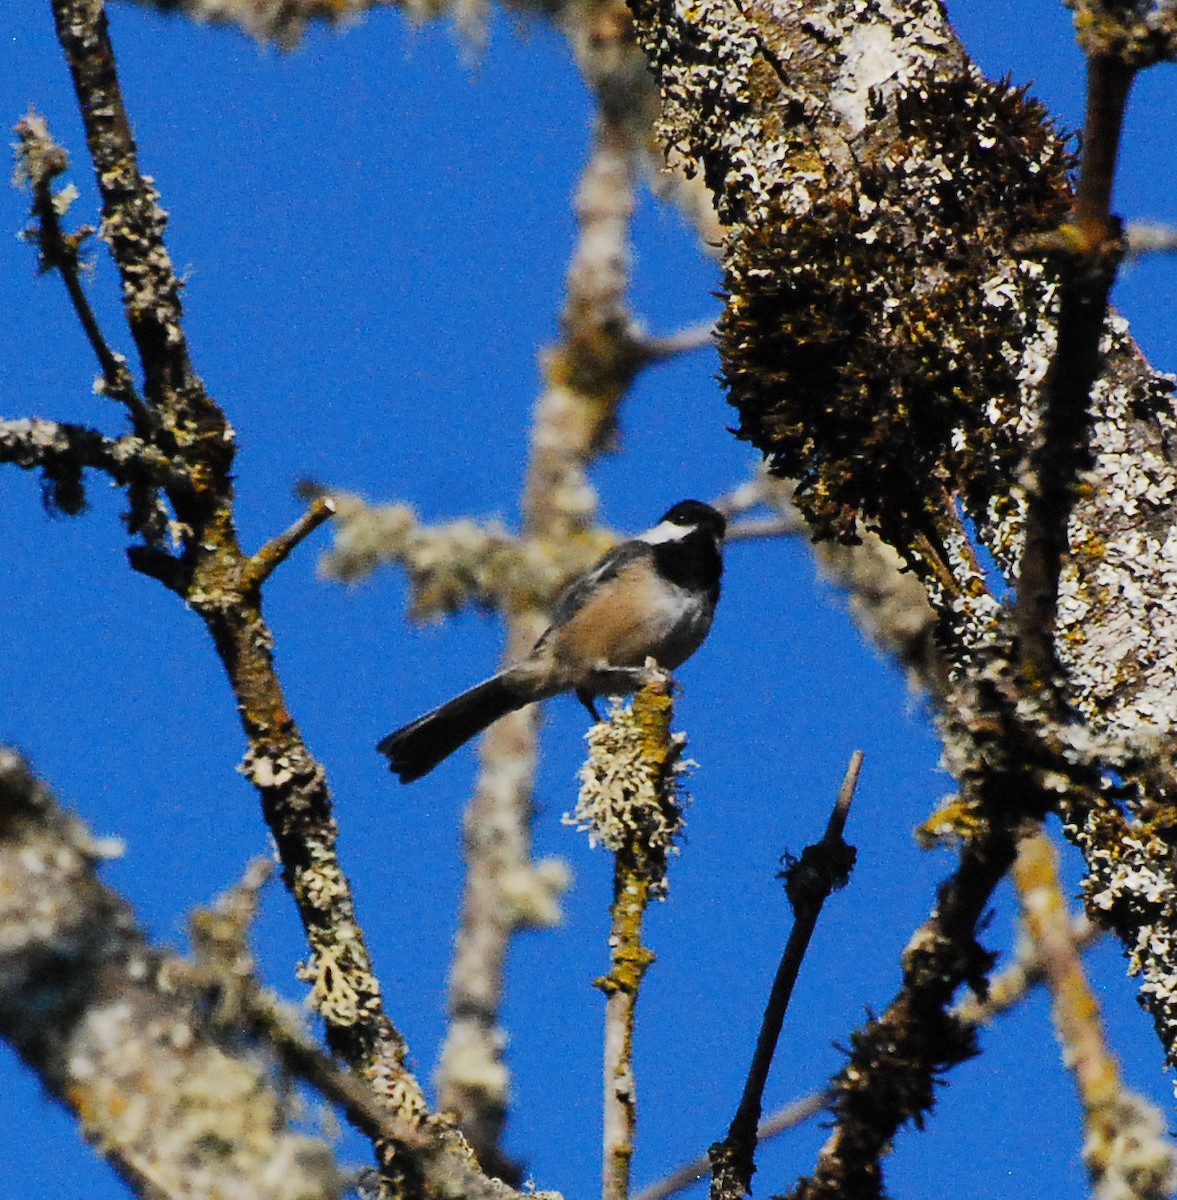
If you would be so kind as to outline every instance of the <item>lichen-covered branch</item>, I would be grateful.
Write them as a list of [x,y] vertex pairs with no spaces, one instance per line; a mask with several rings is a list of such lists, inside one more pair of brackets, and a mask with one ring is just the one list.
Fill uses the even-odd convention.
[[1077,37],[1086,54],[1086,111],[1082,154],[1072,216],[1053,239],[1061,253],[1056,265],[1060,285],[1055,352],[1041,388],[1039,426],[1023,480],[1027,509],[1016,608],[1020,660],[1031,685],[1054,687],[1059,664],[1054,647],[1060,579],[1069,548],[1068,522],[1083,475],[1092,465],[1093,387],[1103,368],[1101,337],[1107,316],[1109,295],[1124,248],[1120,221],[1112,214],[1112,195],[1128,96],[1138,70],[1175,56],[1177,28],[1170,5],[1123,6],[1098,0],[1075,0]]
[[[132,566],[163,581],[203,619],[229,677],[248,745],[243,770],[257,789],[282,862],[283,879],[296,901],[312,951],[304,972],[333,1050],[362,1075],[388,1113],[411,1127],[427,1124],[440,1152],[468,1162],[468,1151],[448,1127],[429,1118],[419,1085],[405,1066],[405,1046],[382,1008],[380,991],[358,922],[349,885],[336,854],[337,833],[323,769],[310,754],[286,705],[273,662],[273,638],[262,615],[260,586],[266,575],[327,510],[320,502],[302,522],[251,557],[238,543],[233,514],[233,431],[192,368],[183,332],[178,283],[162,238],[165,219],[152,183],[140,172],[102,7],[96,0],[56,0],[54,10],[60,39],[74,82],[103,206],[102,237],[108,244],[122,280],[124,307],[143,375],[143,414],[134,414],[136,438],[106,439],[88,430],[42,422],[8,422],[4,427],[4,458],[45,471],[60,506],[75,508],[82,468],[98,467],[131,489],[145,480],[167,499],[165,548],[163,520],[138,517],[132,490],[132,525],[147,543],[129,548]],[[403,1194],[417,1194],[422,1184],[412,1159],[393,1137],[379,1147],[386,1184]]]
[[[1157,899],[1173,893],[1171,865],[1150,833],[1155,810],[1170,805],[1172,770],[1156,753],[1177,731],[1177,651],[1172,529],[1177,525],[1177,481],[1172,384],[1148,369],[1118,316],[1102,321],[1102,372],[1092,391],[1090,437],[1082,433],[1091,465],[1069,509],[1055,624],[1062,704],[1045,703],[1019,679],[1017,645],[1002,605],[1006,585],[1019,579],[1027,507],[1026,456],[1042,418],[1041,387],[1059,346],[1060,280],[1057,265],[1028,258],[1025,249],[1057,233],[1071,211],[1067,152],[1042,108],[1008,85],[987,83],[968,61],[937,3],[893,0],[866,8],[777,0],[751,7],[728,0],[633,0],[636,28],[661,84],[664,141],[707,180],[727,229],[725,268],[729,300],[719,329],[723,370],[744,436],[764,452],[774,470],[797,480],[795,498],[817,535],[853,541],[864,527],[878,532],[921,580],[935,614],[936,689],[948,761],[961,780],[969,817],[954,830],[985,846],[1022,804],[1028,817],[1061,805],[1093,871],[1091,894],[1108,895],[1095,881],[1126,854],[1139,874],[1122,871],[1114,904],[1122,938],[1148,961],[1145,991],[1168,1054],[1177,1061],[1171,992],[1177,961]],[[1169,6],[1126,8],[1083,5],[1087,32],[1111,39],[1119,16],[1168,54]],[[1131,843],[1117,852],[1102,804],[1115,772],[1128,783],[1116,795],[1130,815],[1119,830]],[[983,568],[979,546],[990,553],[1004,581]]]
[[1074,1077],[1084,1112],[1083,1154],[1094,1196],[1130,1194],[1143,1200],[1160,1200],[1171,1195],[1175,1174],[1173,1149],[1164,1137],[1165,1115],[1123,1084],[1114,1054],[1105,1041],[1098,1001],[1083,970],[1062,893],[1052,845],[1043,833],[1022,839],[1013,873],[1022,909],[1024,926],[1033,944],[1051,995],[1055,1027],[1063,1050],[1063,1059]]
[[[258,892],[271,873],[268,861],[252,863],[241,882],[216,900],[212,906],[194,911],[189,923],[193,958],[175,966],[169,977],[207,997],[219,1026],[237,1029],[261,1040],[290,1075],[303,1080],[347,1114],[352,1123],[374,1141],[395,1143],[402,1153],[409,1155],[429,1194],[439,1196],[461,1196],[468,1200],[519,1200],[519,1194],[483,1174],[465,1154],[456,1153],[435,1131],[388,1109],[365,1081],[324,1050],[305,1029],[302,1014],[259,983],[247,936],[256,912]],[[557,1193],[529,1192],[546,1200],[561,1200]]]
[[85,1133],[137,1193],[197,1198],[212,1195],[270,1200],[326,1200],[342,1195],[346,1184],[325,1142],[292,1129],[299,1105],[277,1072],[278,1062],[263,1040],[247,1037],[211,1012],[200,989],[186,986],[187,964],[151,946],[124,901],[98,880],[97,867],[106,852],[77,819],[63,812],[15,753],[0,748],[0,1029],[53,1096],[72,1110]]
[[200,441],[210,461],[226,471],[232,456],[232,434],[222,412],[210,399],[193,371],[182,323],[179,282],[162,238],[167,219],[152,183],[139,170],[135,143],[121,93],[102,0],[54,0],[53,8],[58,36],[74,85],[104,210],[100,236],[107,243],[122,280],[124,312],[139,355],[144,384],[144,398],[170,437],[181,447]]
[[0,461],[42,474],[46,503],[55,510],[74,516],[85,508],[84,471],[95,470],[105,474],[116,483],[136,490],[140,503],[132,508],[129,521],[133,532],[166,528],[168,510],[158,502],[158,490],[185,490],[189,479],[180,465],[150,443],[130,434],[112,439],[87,426],[33,418],[20,418],[0,421]]
[[1140,999],[1151,1014],[1169,1063],[1177,1061],[1177,890],[1173,885],[1174,864],[1171,831],[1175,819],[1171,783],[1152,774],[1145,776],[1146,801],[1138,806],[1138,820],[1128,817],[1113,795],[1067,797],[1063,806],[1064,831],[1082,849],[1089,869],[1082,889],[1088,912],[1115,931],[1127,950],[1130,973],[1140,979]]
[[1022,482],[1026,492],[1026,516],[1015,616],[1019,637],[1018,656],[1030,684],[1053,688],[1058,668],[1054,645],[1059,580],[1068,550],[1068,523],[1081,473],[1090,467],[1091,391],[1101,368],[1101,336],[1122,247],[1109,207],[1125,108],[1136,68],[1116,55],[1096,54],[1087,63],[1087,113],[1081,169],[1065,252],[1059,265],[1060,291],[1054,357],[1042,383],[1038,429]]
[[603,1200],[628,1200],[637,1115],[636,1083],[633,1065],[633,1041],[637,1000],[643,976],[655,957],[642,941],[642,926],[649,901],[665,894],[668,860],[683,823],[676,789],[684,740],[671,734],[673,680],[663,675],[638,692],[629,708],[614,707],[608,722],[594,726],[589,735],[589,754],[581,773],[581,788],[576,808],[566,821],[587,831],[591,844],[601,844],[614,854],[614,881],[609,942],[611,970],[596,983],[605,995]]
[[[568,576],[552,567],[573,555],[586,555],[576,566],[581,571],[605,545],[593,525],[596,498],[587,478],[587,465],[610,441],[616,408],[638,370],[648,362],[641,333],[627,306],[629,225],[633,206],[630,145],[626,132],[602,116],[594,129],[593,144],[575,199],[579,235],[568,270],[560,342],[542,354],[544,386],[535,406],[522,505],[523,529],[517,552],[546,569],[548,588],[529,591],[527,572],[512,572],[499,601],[507,619],[506,662],[526,655],[546,625],[550,603]],[[557,920],[557,899],[567,882],[567,869],[555,862],[535,864],[530,861],[531,784],[534,770],[536,722],[534,709],[525,709],[495,723],[481,741],[479,779],[463,820],[467,875],[450,981],[450,1022],[438,1072],[439,1102],[461,1113],[463,1128],[486,1167],[511,1179],[515,1168],[505,1160],[500,1146],[510,1092],[500,1015],[505,961],[510,939],[518,930]]]

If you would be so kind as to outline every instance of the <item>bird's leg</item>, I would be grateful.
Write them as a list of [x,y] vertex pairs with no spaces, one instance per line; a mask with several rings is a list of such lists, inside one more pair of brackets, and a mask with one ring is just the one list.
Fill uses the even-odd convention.
[[614,666],[602,661],[596,664],[589,676],[590,682],[575,691],[581,702],[597,721],[601,720],[592,698],[596,695],[629,695],[649,685],[666,681],[670,675],[653,660],[649,658],[643,667]]

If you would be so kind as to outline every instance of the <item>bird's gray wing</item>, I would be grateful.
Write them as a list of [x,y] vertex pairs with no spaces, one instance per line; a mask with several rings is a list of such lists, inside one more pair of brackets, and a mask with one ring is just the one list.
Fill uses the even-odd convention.
[[614,578],[629,566],[653,553],[653,548],[650,544],[637,540],[629,540],[621,543],[609,551],[584,574],[570,583],[559,596],[554,604],[551,625],[537,641],[535,649],[541,648],[553,630],[565,625],[599,587]]

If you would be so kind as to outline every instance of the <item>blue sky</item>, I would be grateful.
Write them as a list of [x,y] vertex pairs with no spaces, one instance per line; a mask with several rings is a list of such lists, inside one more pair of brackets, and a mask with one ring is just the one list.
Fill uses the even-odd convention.
[[[292,484],[307,476],[378,499],[410,499],[427,518],[485,514],[514,524],[539,348],[552,340],[573,229],[567,200],[583,159],[591,110],[562,40],[541,23],[497,18],[477,55],[441,25],[412,29],[394,12],[374,13],[343,34],[314,33],[291,55],[260,50],[241,36],[118,6],[111,22],[142,161],[170,210],[169,249],[188,279],[185,302],[195,365],[239,432],[238,516],[245,544],[255,546],[298,515]],[[867,753],[849,836],[861,852],[853,882],[823,914],[769,1087],[770,1105],[814,1089],[841,1061],[833,1044],[894,992],[897,955],[952,859],[915,850],[909,831],[948,788],[925,717],[896,671],[864,644],[801,545],[734,545],[713,638],[683,672],[679,720],[696,761],[687,842],[648,932],[658,955],[639,1008],[639,1185],[703,1148],[727,1126],[788,920],[773,874],[780,851],[799,848],[819,831],[851,749]],[[118,496],[94,479],[89,514],[75,521],[44,516],[34,478],[0,470],[0,629],[6,649],[0,739],[20,746],[65,802],[128,849],[106,872],[159,940],[180,943],[185,911],[231,883],[267,843],[255,796],[235,770],[243,748],[231,698],[199,621],[158,585],[126,568]],[[315,579],[322,532],[270,581],[266,604],[292,709],[329,773],[343,830],[342,850],[393,1014],[426,1077],[441,1039],[448,946],[459,891],[458,820],[474,759],[468,750],[412,789],[399,789],[371,748],[381,734],[494,668],[500,629],[477,613],[421,630],[405,624],[403,581],[390,570],[351,590]],[[558,820],[572,805],[585,718],[573,700],[551,704],[538,788],[537,852],[567,858],[577,878],[560,930],[524,937],[513,951],[507,1015],[518,1098],[507,1149],[530,1162],[536,1184],[584,1197],[598,1187],[600,999],[590,982],[604,970],[610,864]],[[1074,1100],[1040,996],[983,1035],[984,1056],[953,1074],[927,1134],[903,1134],[886,1168],[892,1194],[913,1198],[994,1194],[1085,1196]],[[681,496],[712,497],[744,478],[753,457],[723,430],[731,420],[706,352],[649,371],[623,411],[621,452],[593,469],[605,520],[620,530],[639,530]],[[36,279],[21,195],[0,189],[1,414],[79,419],[117,432],[120,413],[90,394],[93,366],[58,280]],[[0,1048],[0,1155],[8,1200],[76,1193],[103,1200],[124,1190],[6,1049]],[[976,1],[951,7],[966,42],[986,72],[1028,82],[1071,129],[1081,123],[1081,61],[1061,5]],[[8,126],[35,104],[74,157],[75,221],[95,219],[93,187],[47,4],[0,0],[0,112]],[[715,314],[718,276],[678,217],[644,196],[637,219],[633,305],[655,331],[667,332]],[[1117,206],[1126,217],[1177,220],[1168,162],[1175,101],[1171,71],[1141,81],[1131,110]],[[1092,959],[1127,1078],[1168,1106],[1160,1052],[1113,946]],[[1134,264],[1116,294],[1155,365],[1177,367],[1171,262]],[[268,980],[291,996],[302,943],[287,897],[273,888],[256,934]],[[764,1150],[757,1187],[778,1192],[808,1166],[825,1133],[814,1124]],[[89,289],[112,343],[127,351],[112,272],[101,258]],[[1002,894],[987,944],[1010,945],[1010,898]]]

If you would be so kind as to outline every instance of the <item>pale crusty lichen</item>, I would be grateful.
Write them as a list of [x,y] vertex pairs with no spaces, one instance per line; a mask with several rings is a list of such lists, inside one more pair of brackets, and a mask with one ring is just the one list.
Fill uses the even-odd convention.
[[538,929],[556,927],[562,920],[561,899],[572,883],[572,872],[566,861],[550,857],[535,862],[510,866],[501,873],[500,884],[510,917],[518,928]]
[[1177,1044],[1177,895],[1172,887],[1173,851],[1168,837],[1173,819],[1163,811],[1158,814],[1159,830],[1153,831],[1142,823],[1130,825],[1113,805],[1091,805],[1064,826],[1069,837],[1081,846],[1089,868],[1083,887],[1086,903],[1118,932],[1128,952],[1130,973],[1141,978],[1140,999],[1151,1014],[1171,1064],[1177,1065],[1177,1054],[1170,1048]]
[[1176,1182],[1173,1151],[1164,1114],[1155,1106],[1136,1094],[1126,1091],[1118,1096],[1091,1131],[1083,1146],[1083,1158],[1089,1165],[1097,1168],[1097,1178],[1092,1190],[1093,1200],[1170,1200]]
[[600,845],[618,854],[637,844],[658,875],[657,887],[664,887],[665,860],[676,849],[675,842],[684,824],[679,799],[679,782],[690,764],[681,758],[686,736],[674,733],[665,752],[651,753],[648,725],[635,718],[634,706],[613,701],[608,720],[595,725],[587,732],[588,756],[580,771],[581,786],[575,808],[562,821],[588,833],[590,845]]
[[485,1028],[468,1021],[454,1022],[446,1038],[444,1061],[445,1086],[449,1092],[477,1096],[479,1105],[490,1103],[504,1106],[510,1102],[510,1072],[503,1058],[507,1043],[505,1031],[498,1027]]
[[[379,1012],[380,1000],[379,984],[375,977],[361,970],[352,962],[342,963],[332,948],[322,947],[312,959],[299,965],[298,977],[311,985],[310,1001],[317,1013],[332,1026],[347,1028],[369,1021]],[[339,953],[346,957],[347,951],[344,947]]]
[[1116,56],[1137,70],[1172,59],[1177,55],[1177,11],[1171,2],[1146,0],[1063,0],[1073,12],[1077,39],[1087,55]]
[[1070,522],[1072,559],[1059,584],[1057,653],[1067,672],[1072,701],[1088,720],[1104,754],[1119,762],[1128,754],[1149,753],[1177,728],[1177,536],[1174,532],[1174,514],[1177,509],[1177,468],[1174,464],[1177,423],[1171,376],[1154,375],[1138,368],[1137,352],[1122,318],[1112,316],[1102,346],[1112,367],[1128,372],[1131,384],[1101,379],[1094,390],[1094,462]]

